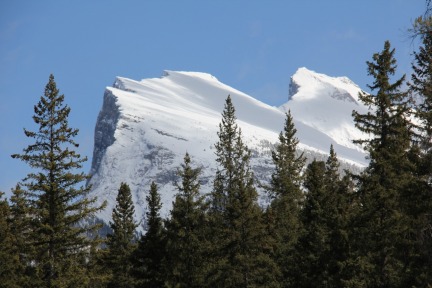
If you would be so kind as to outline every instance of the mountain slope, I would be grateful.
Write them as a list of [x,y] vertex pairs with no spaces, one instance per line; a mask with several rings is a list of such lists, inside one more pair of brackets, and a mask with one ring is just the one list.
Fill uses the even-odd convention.
[[344,146],[361,151],[360,147],[352,143],[352,139],[358,139],[364,137],[360,131],[354,127],[351,114],[354,109],[362,113],[367,113],[367,108],[358,101],[358,95],[361,90],[356,84],[346,77],[330,77],[326,75],[313,72],[305,68],[301,68],[291,77],[289,101],[281,106],[285,109],[290,109],[295,119],[324,133],[330,137],[337,143]]
[[[353,107],[359,106],[356,99],[359,88],[344,78],[333,78],[301,68],[292,78],[290,101],[278,108],[267,105],[240,91],[221,83],[214,77],[205,73],[165,71],[163,77],[138,81],[118,77],[112,87],[107,87],[104,96],[104,101],[95,129],[95,145],[91,172],[92,176],[89,182],[93,187],[91,193],[101,201],[108,200],[108,207],[98,216],[105,221],[109,221],[115,202],[116,194],[121,182],[126,182],[130,185],[136,210],[136,219],[142,219],[146,208],[145,200],[151,181],[155,181],[158,185],[163,205],[162,214],[167,215],[176,192],[173,185],[177,168],[181,164],[185,151],[190,153],[194,165],[203,167],[202,182],[203,194],[210,191],[215,168],[213,144],[217,141],[217,131],[226,97],[230,94],[236,110],[236,114],[245,142],[253,152],[252,164],[256,177],[264,183],[270,178],[272,166],[270,152],[283,126],[286,108],[292,110],[300,142],[299,148],[316,157],[324,157],[332,143],[342,161],[359,166],[365,165],[365,154],[356,146],[350,143],[350,137],[357,135],[349,119]],[[266,202],[264,193],[260,201]],[[324,110],[337,107],[336,111]],[[344,120],[338,125],[340,119]]]

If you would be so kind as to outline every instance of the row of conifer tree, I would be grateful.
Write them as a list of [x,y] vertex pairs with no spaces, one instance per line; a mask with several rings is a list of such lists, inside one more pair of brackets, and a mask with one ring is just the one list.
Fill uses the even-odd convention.
[[[422,41],[419,51],[414,53],[413,72],[408,90],[404,90],[405,76],[392,82],[396,69],[395,51],[386,41],[382,51],[373,55],[372,61],[367,62],[368,73],[372,78],[371,93],[360,93],[359,99],[371,109],[366,115],[353,111],[356,127],[371,137],[354,141],[363,146],[369,157],[369,166],[357,176],[347,171],[340,174],[338,160],[332,146],[326,162],[314,160],[307,166],[303,155],[296,154],[298,142],[292,116],[287,112],[284,128],[272,156],[274,168],[270,182],[265,188],[272,202],[266,208],[257,204],[257,184],[250,167],[251,152],[243,141],[241,131],[236,122],[235,109],[230,97],[226,99],[215,147],[217,167],[212,190],[207,196],[200,193],[200,168],[193,167],[190,155],[186,154],[178,170],[177,193],[168,220],[160,217],[161,202],[156,183],[152,183],[147,199],[146,233],[136,238],[137,224],[133,218],[134,208],[128,183],[122,183],[118,190],[117,202],[112,212],[111,231],[106,238],[99,235],[100,225],[91,220],[104,206],[95,206],[96,200],[88,197],[91,187],[81,185],[89,176],[78,172],[86,158],[74,151],[78,144],[73,140],[79,130],[68,127],[69,110],[51,74],[44,94],[35,107],[33,118],[39,129],[35,131],[25,130],[25,135],[35,141],[20,153],[11,156],[28,164],[33,170],[12,191],[12,198],[0,200],[0,287],[432,287],[432,36],[430,18],[419,20],[416,26]],[[411,100],[414,93],[418,102]]]

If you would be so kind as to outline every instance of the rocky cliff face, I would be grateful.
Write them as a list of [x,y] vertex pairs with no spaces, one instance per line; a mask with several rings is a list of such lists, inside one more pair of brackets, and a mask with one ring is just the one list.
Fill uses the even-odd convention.
[[[157,183],[163,201],[162,215],[168,215],[176,191],[173,184],[176,179],[176,172],[181,163],[186,152],[191,155],[194,166],[202,168],[201,182],[203,194],[210,191],[215,168],[214,144],[217,140],[217,131],[226,97],[231,95],[238,120],[245,142],[252,151],[252,165],[256,178],[265,185],[268,181],[272,172],[271,150],[277,142],[277,137],[283,126],[286,109],[292,109],[300,143],[299,147],[309,158],[325,159],[329,146],[333,144],[338,155],[348,168],[358,169],[365,164],[364,155],[359,147],[343,144],[352,141],[344,138],[354,137],[345,131],[345,122],[339,127],[336,120],[331,118],[343,116],[344,121],[350,117],[352,108],[358,106],[356,95],[360,89],[345,77],[344,86],[327,81],[323,82],[321,78],[336,79],[301,68],[292,78],[291,100],[279,108],[267,105],[239,91],[220,82],[213,76],[203,73],[166,71],[163,77],[139,81],[118,77],[112,87],[107,87],[102,108],[99,114],[95,130],[95,142],[91,173],[92,196],[97,196],[100,202],[107,200],[109,206],[97,216],[106,223],[110,220],[120,182],[127,182],[131,187],[136,212],[135,216],[138,221],[142,220],[146,210],[145,199],[152,181]],[[320,111],[328,108],[329,101],[344,111]],[[261,191],[260,203],[264,206],[267,201],[265,193]],[[301,113],[311,113],[319,118],[312,118]],[[306,104],[308,111],[303,111]]]
[[102,108],[98,116],[95,129],[94,142],[94,147],[91,170],[90,174],[93,175],[97,173],[97,169],[101,166],[101,162],[105,152],[107,148],[113,144],[115,140],[114,135],[119,117],[120,113],[116,104],[116,98],[111,92],[107,90],[104,95],[104,99]]

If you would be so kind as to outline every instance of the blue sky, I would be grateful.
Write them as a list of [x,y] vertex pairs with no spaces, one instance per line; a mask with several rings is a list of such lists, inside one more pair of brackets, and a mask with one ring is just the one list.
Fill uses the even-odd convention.
[[93,146],[93,134],[97,116],[102,104],[104,88],[113,84],[116,75],[136,79],[161,77],[163,70],[197,71],[210,73],[226,84],[249,94],[270,105],[278,106],[287,102],[289,78],[300,66],[332,76],[347,76],[364,89],[373,80],[367,75],[365,62],[370,60],[373,53],[381,51],[385,40],[389,40],[396,49],[399,75],[411,72],[412,53],[417,45],[408,37],[407,30],[415,18],[423,13],[425,8],[425,0],[367,0],[357,1],[335,0],[320,1],[306,0],[225,0],[204,1],[200,0],[122,1],[99,0],[41,1],[1,0],[0,8],[0,191],[7,192],[30,171],[26,164],[11,158],[11,154],[20,152],[30,143],[23,133],[23,128],[34,130],[38,129],[32,121],[33,107],[42,95],[50,73],[54,74],[60,92],[65,94],[66,102],[72,109],[69,125],[81,131],[76,141],[80,144],[79,153],[90,157],[83,170],[89,172]]

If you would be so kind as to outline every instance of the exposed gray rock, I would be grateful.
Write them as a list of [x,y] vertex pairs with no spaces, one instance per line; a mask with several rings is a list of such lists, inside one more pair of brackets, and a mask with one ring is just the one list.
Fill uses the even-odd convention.
[[92,164],[90,173],[91,175],[95,174],[100,166],[102,158],[107,148],[114,143],[115,139],[114,135],[120,114],[118,107],[116,104],[116,97],[107,89],[104,94],[104,99],[102,108],[98,116],[95,129],[94,142],[94,148],[93,153]]

